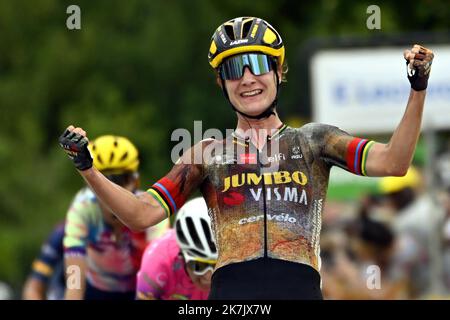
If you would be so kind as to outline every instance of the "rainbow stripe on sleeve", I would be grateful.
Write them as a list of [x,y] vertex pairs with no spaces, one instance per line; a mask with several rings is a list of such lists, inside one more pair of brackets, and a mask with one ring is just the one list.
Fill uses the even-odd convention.
[[177,185],[168,178],[162,178],[146,191],[157,200],[166,212],[168,218],[172,215],[184,204],[185,200],[184,196],[181,193]]
[[353,173],[366,176],[367,174],[365,166],[366,166],[366,162],[368,153],[370,149],[374,143],[374,141],[370,141],[365,139],[355,138],[350,142],[348,147],[346,161],[348,170]]

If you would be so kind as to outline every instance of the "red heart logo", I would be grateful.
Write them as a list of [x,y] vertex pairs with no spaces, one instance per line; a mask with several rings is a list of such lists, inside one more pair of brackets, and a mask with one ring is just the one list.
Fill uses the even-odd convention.
[[223,198],[224,203],[229,206],[232,206],[239,205],[244,202],[245,198],[242,194],[235,192],[231,192],[227,194],[229,195]]

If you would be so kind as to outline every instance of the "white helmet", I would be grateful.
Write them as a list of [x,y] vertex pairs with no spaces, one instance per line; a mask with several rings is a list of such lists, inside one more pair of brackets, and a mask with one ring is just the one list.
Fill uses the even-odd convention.
[[202,197],[198,197],[189,201],[178,211],[175,222],[175,227],[177,239],[179,245],[186,262],[194,260],[199,262],[214,263],[216,262],[218,256],[213,235],[211,228],[211,224],[206,203]]

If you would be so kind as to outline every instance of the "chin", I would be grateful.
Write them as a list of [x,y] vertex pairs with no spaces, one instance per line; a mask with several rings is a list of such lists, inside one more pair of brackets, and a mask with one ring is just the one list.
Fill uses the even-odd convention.
[[256,107],[248,107],[244,108],[239,108],[240,111],[246,114],[253,116],[259,115],[260,114],[266,110],[266,108]]
[[241,105],[245,107],[239,108],[239,110],[244,110],[243,112],[248,114],[251,115],[257,115],[263,112],[270,106],[271,102],[272,101],[266,101],[266,99],[265,99],[262,101],[255,102],[248,104]]

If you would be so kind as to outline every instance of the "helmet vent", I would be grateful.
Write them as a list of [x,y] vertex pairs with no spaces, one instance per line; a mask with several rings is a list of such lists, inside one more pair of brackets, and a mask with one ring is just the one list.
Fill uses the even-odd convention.
[[190,234],[195,245],[195,246],[201,250],[204,250],[203,243],[202,245],[201,241],[191,217],[187,217],[186,219],[186,223]]
[[113,160],[115,155],[114,152],[111,152],[109,160],[110,164]]
[[103,164],[103,162],[100,156],[101,155],[97,155],[97,159],[100,164]]
[[180,221],[177,221],[176,224],[176,230],[177,236],[179,241],[185,245],[188,245],[188,242],[182,230],[181,226]]
[[115,139],[113,144],[115,148],[116,147],[118,146],[118,142],[117,139]]
[[253,21],[251,20],[249,21],[247,21],[243,23],[242,32],[242,38],[244,39],[248,37],[248,34],[253,23]]
[[209,247],[211,251],[212,252],[216,252],[216,248],[213,241],[211,236],[210,229],[207,222],[203,219],[202,218],[201,222],[206,239]]
[[193,255],[198,257],[198,256],[202,257],[206,257],[207,256],[203,253],[195,249],[189,249],[188,252],[189,252]]
[[225,25],[224,27],[226,35],[232,40],[236,40],[234,34],[233,26],[231,25]]
[[128,156],[128,152],[125,152],[120,159],[120,161],[124,161]]

